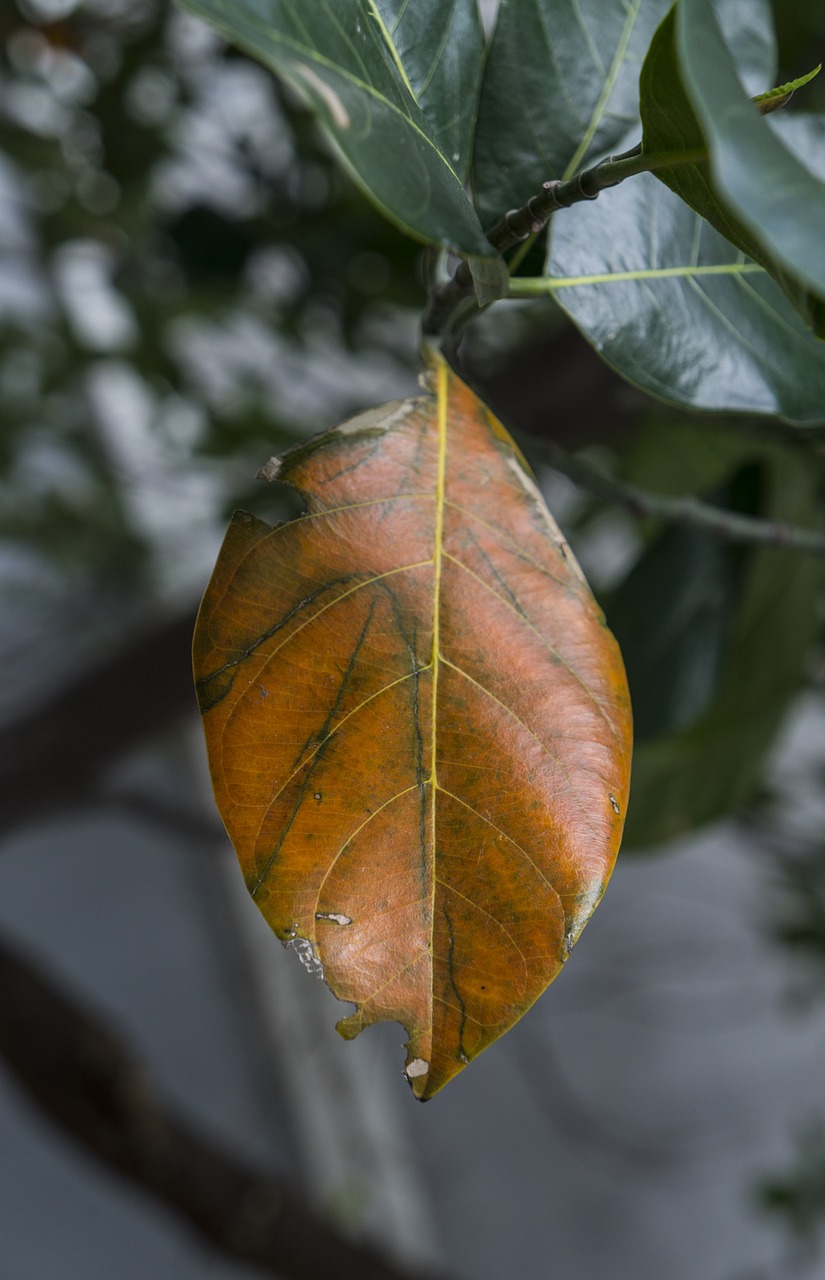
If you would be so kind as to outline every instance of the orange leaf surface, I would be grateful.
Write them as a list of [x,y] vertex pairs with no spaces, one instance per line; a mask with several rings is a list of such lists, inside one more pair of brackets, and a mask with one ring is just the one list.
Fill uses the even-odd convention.
[[417,1097],[427,1099],[516,1021],[557,975],[603,892],[618,851],[629,786],[631,722],[624,668],[615,642],[523,459],[503,427],[439,357],[431,357],[425,396],[373,410],[321,435],[264,470],[298,489],[308,503],[305,515],[274,528],[245,513],[235,513],[201,608],[194,644],[196,677],[217,801],[253,898],[279,937],[319,964],[333,994],[357,1007],[337,1028],[348,1039],[378,1020],[397,1020],[408,1032],[406,1074]]

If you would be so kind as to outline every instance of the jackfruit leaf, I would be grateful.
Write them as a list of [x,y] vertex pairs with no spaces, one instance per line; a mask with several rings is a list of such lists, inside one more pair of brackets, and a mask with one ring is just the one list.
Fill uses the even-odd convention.
[[[514,297],[552,296],[602,355],[621,375],[656,396],[692,408],[759,412],[778,415],[803,426],[825,421],[825,350],[764,269],[747,258],[654,177],[643,173],[552,219],[544,277],[511,280]],[[751,94],[776,81],[769,5],[760,0],[726,0],[718,15]],[[817,131],[806,117],[780,112],[772,117],[789,147],[825,158],[825,131]],[[627,136],[609,146],[626,146],[637,140],[638,89]]]
[[378,1020],[401,1021],[408,1035],[406,1073],[416,1097],[428,1099],[518,1019],[557,975],[604,890],[618,850],[628,795],[631,727],[626,681],[617,646],[523,459],[503,427],[439,357],[431,356],[422,397],[380,407],[334,428],[264,470],[296,488],[307,503],[306,515],[274,528],[244,513],[235,514],[202,605],[194,642],[195,669],[216,796],[252,896],[279,938],[322,969],[332,993],[357,1007],[338,1027],[347,1039]]
[[784,142],[766,118],[755,109],[740,79],[731,49],[735,49],[720,29],[717,0],[680,0],[676,12],[676,38],[681,75],[708,144],[714,186],[725,205],[790,277],[814,295],[809,307],[812,324],[820,336],[825,336],[825,232],[825,181]]
[[716,689],[736,600],[734,570],[736,550],[712,532],[699,528],[675,525],[666,528],[647,548],[607,605],[611,627],[623,653],[633,705],[636,743],[692,726],[707,708]]
[[366,6],[381,26],[386,46],[427,120],[435,142],[462,180],[467,177],[473,145],[485,52],[485,40],[476,0],[414,0],[376,0]]
[[506,210],[523,205],[546,180],[568,178],[591,162],[618,149],[629,130],[638,125],[638,71],[655,29],[669,8],[670,0],[631,0],[626,4],[605,4],[603,0],[579,0],[574,11],[566,0],[502,0],[484,73],[474,156],[473,182],[482,222],[486,227]]
[[[747,257],[767,269],[794,306],[820,337],[825,333],[825,270],[817,267],[825,237],[825,188],[781,142],[739,83],[719,26],[712,23],[717,58],[728,69],[745,116],[738,130],[750,139],[750,124],[763,145],[756,184],[772,193],[766,209],[775,210],[778,191],[781,208],[781,235],[778,243],[776,218],[742,216],[740,204],[730,201],[729,151],[720,151],[719,128],[705,111],[701,124],[691,99],[694,85],[686,77],[677,49],[678,5],[669,13],[656,32],[641,72],[640,93],[644,153],[696,152],[710,158],[654,170],[655,176],[689,205]],[[799,272],[799,251],[789,257],[782,247],[786,241],[795,245],[801,236],[811,267]],[[714,110],[725,111],[726,122],[733,109],[714,97]],[[793,184],[788,166],[806,176]],[[751,163],[757,153],[755,141],[750,150]],[[707,33],[702,36],[702,48],[712,39]]]
[[[825,344],[817,340],[767,271],[754,264],[653,176],[643,173],[602,194],[598,200],[576,206],[575,217],[560,213],[553,221],[546,277],[512,282],[519,295],[551,294],[605,359],[626,378],[657,397],[692,408],[775,414],[804,427],[825,421]],[[795,129],[805,124],[788,116]]]
[[474,1],[419,0],[409,7],[393,0],[301,0],[184,0],[184,5],[278,75],[314,113],[343,164],[377,207],[408,234],[470,254],[488,256],[493,253],[462,185],[470,153],[485,46]]
[[[767,754],[792,700],[802,684],[819,628],[818,606],[825,570],[820,559],[784,549],[767,547],[757,550],[727,548],[726,574],[736,573],[728,598],[734,606],[733,618],[717,616],[705,639],[724,643],[723,653],[714,652],[714,689],[706,687],[693,722],[638,742],[634,757],[634,800],[624,842],[633,849],[662,843],[745,806],[760,784]],[[816,470],[793,447],[742,435],[731,451],[724,472],[734,465],[747,471],[754,463],[762,474],[761,494],[755,515],[815,527],[819,520]],[[664,448],[654,445],[648,462],[632,473],[636,476],[665,469]],[[721,477],[707,454],[704,472],[716,484]],[[639,664],[628,656],[629,670]],[[734,551],[739,563],[730,561]]]

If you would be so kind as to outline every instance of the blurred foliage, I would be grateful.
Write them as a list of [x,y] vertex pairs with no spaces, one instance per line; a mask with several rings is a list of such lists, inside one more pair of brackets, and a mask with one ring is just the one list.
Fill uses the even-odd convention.
[[782,1224],[795,1242],[794,1257],[790,1264],[808,1261],[815,1257],[825,1235],[825,1123],[814,1121],[809,1128],[797,1135],[793,1164],[782,1174],[765,1178],[757,1187],[757,1203],[761,1209]]
[[[825,565],[814,557],[802,557],[778,548],[756,549],[722,543],[699,530],[672,528],[654,531],[648,547],[607,602],[608,615],[625,653],[637,723],[637,747],[634,757],[634,801],[629,810],[626,839],[630,845],[649,845],[672,838],[746,803],[758,785],[764,759],[795,693],[805,682],[819,628]],[[666,425],[652,416],[640,429],[620,460],[621,475],[636,485],[673,496],[689,493],[743,514],[813,526],[819,519],[822,480],[818,452],[797,441],[756,434],[740,424],[673,418]]]
[[267,73],[228,49],[196,21],[155,0],[93,0],[76,6],[63,0],[22,0],[0,14],[0,386],[2,393],[0,520],[4,534],[56,555],[67,572],[143,579],[154,557],[152,577],[169,578],[169,535],[186,517],[204,527],[223,515],[266,457],[296,438],[391,391],[413,366],[411,307],[421,308],[417,248],[387,226],[339,176],[305,112],[282,99]]

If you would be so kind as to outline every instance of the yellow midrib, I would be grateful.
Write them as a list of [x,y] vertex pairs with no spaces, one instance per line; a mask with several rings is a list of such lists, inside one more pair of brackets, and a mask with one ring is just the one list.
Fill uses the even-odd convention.
[[628,8],[626,17],[613,58],[600,95],[587,128],[575,153],[569,162],[562,176],[564,181],[573,176],[591,144],[601,121],[616,83],[641,6],[641,0],[634,0]]
[[368,0],[368,4],[378,26],[385,43],[402,80],[412,98],[417,104],[418,100],[403,64],[392,36],[381,15],[374,0]]
[[435,527],[433,561],[434,565],[433,604],[433,632],[431,666],[432,672],[431,769],[429,781],[431,788],[431,822],[433,853],[430,930],[430,951],[432,956],[434,933],[435,901],[435,868],[436,798],[438,787],[436,757],[438,705],[438,686],[440,655],[440,600],[443,551],[443,523],[444,515],[447,448],[447,404],[449,371],[445,362],[440,359],[437,370],[436,404],[437,414],[437,470],[435,496]]

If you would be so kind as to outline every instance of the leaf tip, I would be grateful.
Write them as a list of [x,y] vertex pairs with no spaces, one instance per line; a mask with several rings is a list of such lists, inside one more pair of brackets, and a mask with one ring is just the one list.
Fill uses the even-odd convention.
[[811,82],[821,72],[822,62],[808,73],[794,80],[755,96],[753,100],[760,114],[765,115],[780,109],[788,104],[796,91]]

